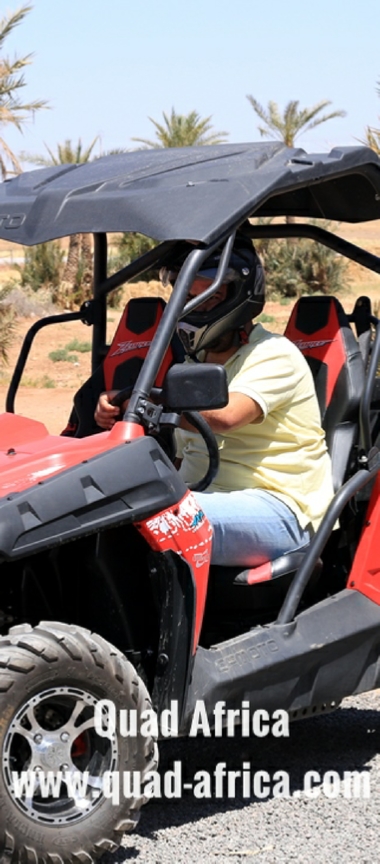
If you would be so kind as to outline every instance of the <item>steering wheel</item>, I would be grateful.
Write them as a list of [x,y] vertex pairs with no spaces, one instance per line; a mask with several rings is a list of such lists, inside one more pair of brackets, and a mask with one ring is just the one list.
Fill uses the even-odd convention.
[[[208,467],[204,476],[197,482],[189,485],[190,491],[204,491],[213,481],[218,471],[219,465],[219,451],[216,438],[213,432],[207,422],[198,411],[183,411],[184,418],[194,426],[201,435],[206,445],[209,461]],[[123,402],[130,398],[133,388],[133,384],[117,392],[111,401],[111,404],[118,407],[122,406]]]
[[110,401],[110,405],[117,407],[122,407],[123,402],[130,398],[133,390],[133,385],[130,385],[118,391],[114,397]]

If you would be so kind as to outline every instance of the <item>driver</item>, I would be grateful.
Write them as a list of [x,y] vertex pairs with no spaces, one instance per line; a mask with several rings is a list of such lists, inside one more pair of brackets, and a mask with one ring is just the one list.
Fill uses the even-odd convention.
[[[218,439],[220,466],[216,478],[206,492],[194,494],[213,527],[212,563],[227,566],[255,566],[306,546],[317,528],[333,495],[332,475],[312,375],[305,359],[297,347],[284,336],[271,333],[252,320],[261,312],[264,304],[264,275],[261,263],[250,240],[237,235],[224,282],[218,292],[179,322],[178,332],[186,351],[186,362],[205,362],[225,365],[230,400],[224,408],[200,412]],[[189,484],[196,482],[207,470],[207,451],[201,435],[182,417],[180,428],[176,432],[178,465],[184,481]],[[190,288],[190,297],[199,296],[208,288],[215,277],[220,255],[216,253],[206,261]],[[102,393],[97,406],[94,419],[103,429],[111,428],[121,410],[109,404],[113,393]],[[164,284],[175,281],[181,262],[175,262],[159,274]]]

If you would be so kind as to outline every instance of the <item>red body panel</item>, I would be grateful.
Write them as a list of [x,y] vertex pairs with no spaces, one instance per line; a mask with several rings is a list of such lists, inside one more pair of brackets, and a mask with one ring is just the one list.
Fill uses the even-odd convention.
[[[0,415],[0,497],[29,488],[48,478],[97,455],[144,434],[143,428],[139,424],[117,422],[111,431],[83,438],[74,438],[50,435],[42,423],[9,413]],[[197,646],[202,623],[206,598],[211,551],[212,529],[190,490],[178,504],[144,521],[137,526],[152,548],[159,551],[173,550],[187,561],[193,574],[196,590],[196,608],[194,642],[194,652]]]
[[265,563],[249,570],[247,580],[247,584],[251,585],[254,584],[265,581],[269,581],[272,577],[272,566],[271,562],[265,562]]
[[121,422],[116,423],[112,430],[82,439],[50,435],[42,423],[9,413],[0,415],[0,496],[27,489],[49,477],[130,440],[145,434],[141,425]]
[[194,654],[198,644],[203,618],[206,598],[211,551],[212,533],[212,528],[191,492],[189,490],[179,504],[143,521],[136,526],[154,551],[165,551],[172,550],[180,554],[189,565],[194,577],[196,592],[196,602],[195,625],[193,648]]
[[347,587],[359,591],[380,606],[380,474],[378,474],[373,488],[363,529],[356,552]]

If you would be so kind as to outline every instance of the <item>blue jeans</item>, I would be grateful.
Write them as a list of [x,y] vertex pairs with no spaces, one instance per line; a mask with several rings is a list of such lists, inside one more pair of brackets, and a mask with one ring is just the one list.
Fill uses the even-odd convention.
[[274,559],[285,553],[297,550],[310,543],[311,535],[310,530],[301,528],[296,517],[287,505],[266,490],[258,489],[249,489],[243,491],[194,493],[200,506],[213,527],[213,542],[211,563],[219,565],[253,567]]

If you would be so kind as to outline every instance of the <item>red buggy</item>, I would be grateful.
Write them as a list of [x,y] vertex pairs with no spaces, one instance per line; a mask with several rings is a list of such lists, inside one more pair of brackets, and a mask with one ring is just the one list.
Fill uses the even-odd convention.
[[[143,779],[157,764],[155,735],[143,726],[152,705],[160,718],[175,705],[177,721],[171,732],[184,737],[189,731],[197,699],[203,703],[212,728],[217,701],[229,709],[285,709],[293,720],[335,708],[343,697],[380,686],[380,459],[378,450],[380,411],[380,329],[368,298],[360,298],[349,314],[333,296],[300,298],[286,330],[308,359],[313,372],[334,473],[336,496],[308,549],[249,570],[210,567],[211,529],[173,465],[173,433],[182,412],[188,412],[207,442],[210,467],[197,488],[206,489],[218,467],[218,453],[212,433],[196,412],[226,404],[227,392],[223,367],[182,365],[175,337],[176,325],[186,306],[188,289],[201,264],[218,245],[225,244],[215,289],[226,271],[236,229],[240,228],[252,237],[307,236],[380,273],[380,259],[310,222],[253,224],[251,217],[295,217],[356,222],[380,219],[380,159],[366,147],[334,149],[330,154],[310,154],[274,143],[228,145],[134,152],[103,158],[87,164],[62,166],[25,173],[0,185],[0,237],[27,246],[79,232],[94,234],[94,297],[77,312],[52,316],[34,324],[24,342],[8,393],[6,411],[0,418],[0,749],[0,849],[9,862],[86,862],[118,847],[123,833],[134,828],[144,796]],[[62,436],[50,436],[43,424],[16,415],[17,392],[32,340],[40,328],[77,317],[92,327],[92,375],[76,396],[68,428]],[[129,302],[111,347],[106,345],[106,295],[145,270],[161,267],[172,253],[189,251],[167,304],[157,297]],[[107,233],[140,232],[157,240],[156,247],[114,274],[107,271]],[[131,397],[124,417],[109,433],[94,429],[93,413],[100,391],[112,387]],[[115,806],[105,790],[105,777],[140,771],[142,794],[123,796]],[[137,722],[134,737],[123,735],[117,723],[105,737],[97,721],[98,703],[115,705],[116,716],[124,711]],[[43,787],[48,773],[60,781],[55,789]]]

